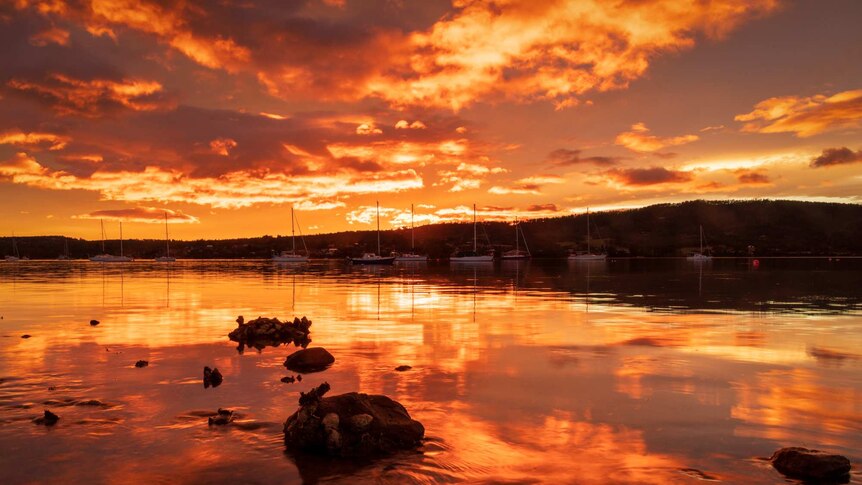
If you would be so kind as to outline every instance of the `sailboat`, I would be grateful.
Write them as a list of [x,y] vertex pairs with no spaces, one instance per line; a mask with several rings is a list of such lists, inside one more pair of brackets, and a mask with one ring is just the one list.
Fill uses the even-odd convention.
[[700,244],[700,251],[687,256],[686,260],[693,261],[708,261],[712,259],[712,256],[704,253],[703,238],[703,234],[704,236],[702,225],[699,226]]
[[275,262],[298,263],[303,263],[308,261],[308,251],[303,237],[302,241],[305,248],[306,255],[301,255],[296,252],[295,235],[294,208],[291,206],[291,223],[292,245],[291,251],[283,251],[277,255],[273,255],[272,260]]
[[462,263],[463,262],[492,262],[494,257],[493,250],[487,254],[479,254],[477,249],[477,232],[476,209],[476,205],[473,204],[474,221],[473,222],[473,251],[458,251],[450,257],[450,262]]
[[21,260],[20,255],[18,249],[17,243],[13,233],[12,237],[12,241],[13,255],[6,255],[4,259],[8,262],[15,262]]
[[58,256],[56,260],[68,260],[70,259],[68,246],[68,239],[64,237],[63,239],[64,245],[63,253]]
[[409,253],[401,254],[395,257],[397,262],[425,262],[429,259],[427,255],[421,255],[415,253],[414,216],[414,211],[413,204],[411,204],[411,249]]
[[591,237],[590,233],[589,208],[587,210],[587,249],[586,253],[575,253],[568,256],[568,261],[602,261],[606,260],[607,256],[606,254],[593,254],[591,250]]
[[168,219],[166,210],[164,214],[165,222],[165,233],[166,251],[166,255],[157,257],[155,259],[156,262],[175,262],[177,258],[170,256],[169,246],[168,223]]
[[120,255],[118,256],[109,254],[105,252],[105,233],[103,220],[100,220],[102,236],[102,248],[103,254],[91,257],[89,261],[98,262],[132,262],[134,258],[123,256],[122,222],[119,223],[120,233]]
[[353,264],[374,265],[389,265],[393,264],[395,260],[395,256],[387,256],[385,257],[380,255],[380,239],[379,216],[379,202],[377,202],[377,253],[365,253],[359,258],[352,258],[350,259]]
[[[515,225],[515,239],[516,245],[515,249],[504,252],[501,256],[501,259],[506,260],[523,260],[530,259],[531,255],[523,231],[520,226],[522,224],[516,220]],[[523,239],[525,250],[520,250],[520,241]]]

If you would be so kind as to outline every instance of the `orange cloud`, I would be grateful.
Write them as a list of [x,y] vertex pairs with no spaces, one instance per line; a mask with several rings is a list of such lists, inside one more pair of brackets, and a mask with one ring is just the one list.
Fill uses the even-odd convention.
[[700,138],[695,135],[684,135],[673,137],[659,137],[649,134],[649,130],[644,123],[637,123],[631,126],[631,131],[620,133],[616,138],[615,143],[637,152],[653,152],[669,146],[677,146],[695,141]]
[[475,163],[468,163],[462,162],[453,170],[443,170],[438,172],[440,179],[435,185],[451,185],[448,192],[459,192],[472,189],[480,188],[486,177],[492,174],[500,174],[508,171],[501,167],[490,167]]
[[[491,206],[477,207],[476,213],[479,220],[494,222],[506,222],[518,219],[523,220],[531,218],[556,216],[570,213],[560,209],[554,204],[545,204],[541,205],[531,205],[524,209],[512,207],[495,207]],[[473,208],[465,205],[453,206],[455,207],[437,208],[432,211],[419,211],[412,214],[413,224],[418,225],[453,222],[471,222],[473,218]],[[409,208],[380,207],[381,222],[394,227],[409,227],[411,223],[411,212]],[[373,224],[376,220],[377,206],[361,206],[347,213],[346,218],[349,224]]]
[[228,138],[219,138],[212,140],[209,144],[210,148],[212,152],[218,155],[224,156],[228,156],[231,149],[235,148],[237,146],[237,142],[235,140]]
[[846,91],[831,96],[819,95],[808,97],[789,96],[769,98],[758,103],[753,111],[735,116],[735,120],[745,122],[742,131],[760,133],[793,133],[799,137],[808,137],[825,132],[843,129],[855,129],[862,126],[862,89],[858,90]]
[[67,30],[56,27],[50,27],[31,36],[29,40],[31,44],[39,47],[43,47],[53,43],[59,45],[64,46],[68,45],[70,33]]
[[736,170],[737,181],[742,184],[757,185],[769,184],[771,181],[770,177],[766,174],[759,171],[741,170]]
[[136,79],[125,79],[118,81],[103,79],[84,80],[61,74],[55,73],[40,81],[33,81],[15,78],[6,83],[10,88],[46,101],[61,115],[77,115],[87,117],[98,117],[103,115],[105,111],[114,108],[124,108],[136,111],[150,111],[165,107],[167,103],[156,96],[163,90],[159,82]]
[[588,163],[601,166],[614,165],[619,163],[622,159],[621,157],[597,156],[585,157],[581,157],[582,150],[562,149],[553,150],[548,156],[548,160],[552,165],[559,166],[567,166],[579,164],[584,164]]
[[502,96],[517,100],[547,99],[562,107],[578,104],[575,97],[591,90],[603,91],[625,87],[646,71],[652,58],[661,52],[690,48],[698,31],[718,38],[744,21],[777,9],[777,0],[744,1],[736,0],[695,3],[617,2],[590,1],[576,2],[537,2],[530,0],[475,0],[456,3],[458,11],[441,19],[427,31],[414,33],[410,39],[412,54],[400,77],[381,76],[367,83],[370,91],[397,104],[418,104],[459,109],[480,99],[494,99]]
[[70,137],[49,133],[35,132],[25,133],[19,130],[14,130],[0,133],[0,145],[6,144],[29,148],[39,148],[45,146],[50,150],[60,150],[64,148],[70,140]]
[[176,223],[199,223],[199,218],[184,213],[180,211],[150,207],[136,207],[124,209],[99,210],[84,214],[73,216],[73,218],[82,219],[103,219],[147,223],[155,223],[160,224],[164,223],[166,218],[168,221]]
[[37,188],[53,190],[85,190],[97,192],[103,199],[131,202],[180,202],[211,206],[217,208],[240,208],[269,203],[275,204],[288,203],[304,204],[303,210],[341,206],[343,202],[333,202],[336,198],[360,194],[389,193],[421,188],[424,180],[413,170],[406,170],[361,174],[345,171],[322,175],[294,175],[267,170],[235,171],[215,177],[193,177],[176,170],[147,167],[141,171],[97,171],[86,177],[49,169],[25,153],[18,153],[15,157],[0,164],[0,180],[5,179],[11,182]]

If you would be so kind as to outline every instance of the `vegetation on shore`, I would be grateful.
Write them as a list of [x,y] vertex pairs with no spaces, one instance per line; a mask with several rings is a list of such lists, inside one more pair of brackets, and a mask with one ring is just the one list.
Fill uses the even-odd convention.
[[[662,204],[636,209],[590,213],[590,219],[593,251],[602,248],[611,256],[651,257],[682,256],[699,247],[699,225],[703,226],[706,245],[714,256],[747,256],[862,255],[862,205],[777,200],[727,201],[698,201],[673,204]],[[534,257],[563,257],[571,251],[586,249],[587,217],[580,215],[523,221],[522,227]],[[265,258],[290,246],[290,236],[267,236],[216,240],[171,241],[171,253],[180,258]],[[456,248],[472,245],[472,225],[468,223],[445,223],[417,227],[415,231],[416,249],[434,259],[446,259]],[[312,256],[339,258],[358,255],[367,250],[376,250],[376,232],[367,230],[305,236],[305,242]],[[55,236],[16,237],[21,255],[34,259],[53,259],[63,252],[65,239],[72,259],[82,258],[101,253],[101,242]],[[480,230],[480,244],[489,242],[500,252],[515,246],[512,224],[487,221]],[[124,240],[125,254],[141,259],[151,259],[164,253],[164,240]],[[383,253],[408,250],[410,246],[410,229],[406,228],[380,232]],[[12,237],[2,237],[0,241],[0,254],[12,254]],[[119,241],[106,241],[108,251],[118,252]]]

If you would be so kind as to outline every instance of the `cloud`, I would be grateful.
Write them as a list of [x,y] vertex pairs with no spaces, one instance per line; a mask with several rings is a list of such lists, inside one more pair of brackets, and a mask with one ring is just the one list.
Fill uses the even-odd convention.
[[230,151],[237,146],[237,142],[230,138],[218,138],[210,141],[209,145],[212,152],[218,155],[224,156],[228,156]]
[[631,186],[644,186],[673,183],[679,183],[691,181],[694,178],[690,172],[686,172],[670,170],[660,167],[645,168],[613,169],[604,172],[604,175],[624,185]]
[[50,27],[30,36],[29,41],[33,46],[43,47],[53,43],[58,45],[65,46],[69,44],[69,31],[58,27]]
[[814,168],[862,162],[862,150],[854,151],[846,147],[840,148],[828,148],[823,150],[822,154],[811,160],[810,166]]
[[[54,3],[19,0],[14,7],[55,22],[70,22],[97,36],[107,36],[120,42],[129,34],[141,34],[169,50],[165,58],[177,53],[202,67],[253,76],[271,95],[287,99],[305,100],[311,93],[319,99],[342,100],[380,98],[395,106],[410,105],[459,109],[480,101],[546,99],[560,109],[580,104],[578,97],[588,92],[621,89],[645,74],[655,56],[692,48],[699,37],[720,38],[741,24],[777,10],[778,0],[721,0],[681,3],[642,1],[637,2],[500,0],[472,0],[412,9],[400,2],[389,2],[371,15],[363,2],[324,0],[338,8],[316,6],[306,2],[277,3],[278,7],[264,2],[213,2],[202,8],[197,2],[164,2],[152,0],[93,0],[89,2]],[[243,29],[236,28],[237,19],[242,19]]]
[[123,109],[135,111],[149,111],[168,108],[173,105],[162,96],[162,85],[156,81],[128,78],[120,80],[102,79],[82,79],[59,73],[54,73],[37,80],[21,78],[13,78],[6,83],[7,87],[17,92],[45,102],[61,115],[74,115],[91,118],[101,117],[107,113]]
[[528,206],[526,210],[529,212],[553,212],[555,213],[560,211],[556,205],[557,204],[550,203],[546,204],[536,204]]
[[403,130],[410,129],[425,129],[428,127],[424,123],[418,120],[414,121],[411,123],[406,120],[399,120],[395,125],[395,129]]
[[73,218],[82,219],[103,219],[145,223],[164,223],[166,213],[168,222],[181,223],[199,223],[199,218],[184,213],[180,211],[150,207],[136,207],[125,209],[99,210],[88,213],[73,216]]
[[735,172],[738,182],[742,184],[753,185],[759,185],[768,184],[772,181],[769,176],[759,171],[737,170]]
[[421,188],[423,179],[413,169],[367,174],[360,174],[344,171],[328,174],[293,175],[263,170],[240,170],[213,177],[192,177],[181,172],[151,166],[139,171],[97,171],[85,177],[47,168],[25,153],[18,153],[11,159],[0,163],[0,179],[36,188],[51,190],[84,190],[97,192],[105,200],[133,202],[179,202],[210,206],[216,208],[240,208],[263,204],[305,203],[304,210],[335,207],[334,202],[337,198],[359,194],[388,193]]
[[753,111],[735,116],[735,120],[745,122],[742,131],[760,133],[793,133],[798,137],[810,137],[821,133],[843,129],[856,129],[862,125],[862,89],[858,90],[846,91],[828,97],[820,94],[808,97],[789,96],[769,98],[756,104]]
[[360,123],[356,128],[355,132],[359,135],[368,135],[383,134],[382,130],[378,128],[372,123]]
[[0,146],[5,144],[32,149],[37,149],[46,148],[49,150],[60,150],[66,147],[71,138],[51,133],[39,132],[32,132],[26,133],[19,130],[12,130],[6,132],[0,133]]
[[585,157],[581,157],[582,150],[566,149],[563,148],[552,151],[547,158],[552,165],[559,166],[567,166],[588,163],[599,166],[608,166],[617,164],[624,158],[620,157],[597,156]]
[[675,146],[693,142],[700,138],[696,135],[691,134],[672,137],[659,137],[649,134],[649,130],[644,123],[637,123],[632,126],[630,131],[620,133],[616,138],[615,143],[637,152],[653,152],[669,146]]
[[543,186],[549,184],[559,184],[565,182],[564,178],[554,175],[540,175],[523,178],[515,181],[509,186],[493,186],[487,192],[500,195],[513,194],[539,194]]
[[459,192],[474,189],[478,189],[489,175],[506,173],[508,170],[501,167],[490,167],[476,163],[461,162],[454,170],[444,170],[438,171],[439,181],[433,185],[451,185],[448,192]]

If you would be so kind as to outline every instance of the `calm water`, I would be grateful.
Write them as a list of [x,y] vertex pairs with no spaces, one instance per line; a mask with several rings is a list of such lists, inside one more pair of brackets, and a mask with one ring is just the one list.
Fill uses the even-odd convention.
[[[862,260],[763,260],[756,270],[746,260],[719,260],[701,266],[671,259],[598,263],[535,262],[482,266],[421,266],[367,269],[323,262],[303,266],[275,265],[266,261],[103,264],[84,262],[0,262],[0,482],[181,483],[415,482],[696,483],[711,479],[731,483],[779,483],[784,480],[761,459],[781,446],[800,445],[844,453],[854,464],[853,483],[862,482]],[[385,394],[401,402],[426,428],[427,440],[421,450],[366,464],[298,463],[283,450],[282,423],[296,408],[298,393],[326,380],[334,393],[354,391]],[[293,348],[277,347],[240,354],[226,336],[238,315],[312,318],[312,345],[327,347],[338,359],[332,368],[291,385],[279,381],[289,374],[281,364]],[[241,418],[228,428],[208,428],[205,415],[221,406],[237,410]],[[226,379],[219,388],[204,389],[200,378],[204,365],[219,367]],[[62,417],[51,429],[30,422],[47,407]],[[132,367],[139,358],[151,361],[146,369]],[[392,369],[405,363],[414,369],[400,374]],[[105,406],[75,405],[95,398]]]

